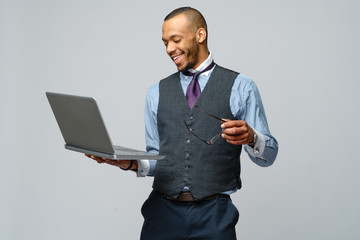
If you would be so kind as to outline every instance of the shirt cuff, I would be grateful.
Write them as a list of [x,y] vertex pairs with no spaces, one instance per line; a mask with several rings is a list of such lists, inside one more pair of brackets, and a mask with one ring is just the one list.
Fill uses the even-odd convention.
[[245,146],[247,150],[250,155],[256,158],[263,159],[264,159],[262,156],[264,152],[265,148],[265,139],[263,135],[258,132],[254,129],[254,131],[256,134],[258,138],[256,143],[254,147],[248,146],[250,145],[245,145]]
[[150,164],[148,160],[137,160],[138,162],[138,166],[137,177],[143,177],[147,176],[150,170]]

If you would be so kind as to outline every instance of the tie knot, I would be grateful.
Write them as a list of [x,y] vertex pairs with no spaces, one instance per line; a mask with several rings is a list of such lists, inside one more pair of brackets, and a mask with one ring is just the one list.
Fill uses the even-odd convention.
[[193,72],[187,71],[186,71],[182,73],[186,76],[194,76],[193,79],[195,79],[201,74],[212,69],[215,65],[214,61],[212,61],[210,65],[209,65],[204,69],[200,71]]
[[196,71],[198,72],[191,72],[187,70],[188,71],[186,71],[182,73],[186,76],[193,76],[197,74],[198,73],[200,72]]

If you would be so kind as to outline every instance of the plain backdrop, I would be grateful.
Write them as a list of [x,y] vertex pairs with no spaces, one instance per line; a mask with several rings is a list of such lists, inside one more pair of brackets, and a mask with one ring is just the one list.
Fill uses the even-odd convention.
[[241,157],[243,188],[231,197],[241,213],[236,229],[239,239],[262,240],[359,239],[360,201],[359,186],[360,160],[358,156],[360,115],[359,108],[360,2],[355,0],[282,0],[190,1],[48,0],[0,0],[0,240],[117,239],[138,240],[142,224],[141,207],[151,190],[152,178],[136,178],[134,173],[122,171],[112,166],[100,165],[78,153],[64,150],[64,142],[45,96],[45,91],[50,91],[96,97],[114,144],[145,149],[144,128],[144,106],[147,89],[153,84],[177,70],[166,54],[161,38],[161,28],[164,17],[175,8],[189,5],[200,10],[207,20],[209,28],[209,46],[217,63],[251,77],[256,83],[261,93],[271,131],[280,143],[279,155],[273,166],[264,169],[251,162],[244,152]]

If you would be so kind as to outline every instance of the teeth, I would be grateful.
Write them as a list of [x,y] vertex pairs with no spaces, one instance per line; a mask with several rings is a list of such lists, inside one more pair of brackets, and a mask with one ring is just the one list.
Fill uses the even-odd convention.
[[178,58],[182,55],[178,56],[177,56],[172,59],[174,60],[178,59]]

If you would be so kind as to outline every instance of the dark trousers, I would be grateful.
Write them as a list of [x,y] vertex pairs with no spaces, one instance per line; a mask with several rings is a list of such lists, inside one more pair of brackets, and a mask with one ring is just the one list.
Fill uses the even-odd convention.
[[232,203],[230,197],[226,195],[220,195],[215,199],[203,201],[185,202],[181,202],[165,199],[161,193],[153,191],[143,205],[141,211],[144,218],[144,222],[141,234],[141,240],[236,240],[235,226],[239,217],[239,212]]

